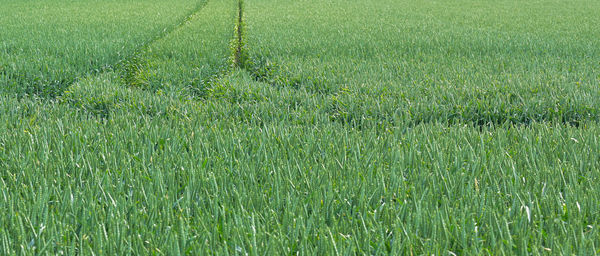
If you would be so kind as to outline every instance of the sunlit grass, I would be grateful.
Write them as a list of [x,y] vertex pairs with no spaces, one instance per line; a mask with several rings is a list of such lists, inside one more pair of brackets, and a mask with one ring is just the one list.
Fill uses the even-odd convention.
[[[585,120],[598,120],[600,73],[600,30],[591,24],[600,24],[600,19],[592,13],[600,8],[594,1],[574,6],[563,1],[539,1],[527,3],[516,1],[487,2],[483,1],[370,1],[360,4],[348,4],[342,1],[295,1],[275,4],[271,1],[256,0],[248,4],[247,15],[249,52],[253,59],[249,69],[260,80],[279,86],[286,86],[330,94],[345,91],[353,96],[340,99],[345,105],[361,108],[356,113],[348,112],[355,116],[368,111],[383,111],[387,119],[399,119],[396,124],[409,124],[427,122],[490,124],[526,124],[535,121],[544,121],[576,124]],[[358,99],[368,101],[362,106],[355,106]]]
[[[25,22],[41,13],[52,17],[72,3],[53,0],[54,6],[34,1],[4,2],[15,12],[0,10],[22,20],[0,18],[0,49],[1,81],[15,87],[2,87],[0,106],[0,254],[154,254],[158,255],[197,254],[433,255],[599,254],[600,192],[596,185],[600,179],[599,73],[598,4],[586,0],[575,6],[558,0],[489,2],[470,0],[400,2],[384,0],[362,1],[300,1],[244,0],[244,50],[250,59],[234,68],[237,0],[169,3],[131,1],[77,2],[72,9],[95,6],[105,11],[90,13],[70,12],[43,26]],[[28,74],[36,74],[38,66],[23,66],[33,54],[12,55],[15,45],[29,50],[35,44],[64,53],[38,77],[69,77],[66,86],[55,87],[55,95],[30,92],[26,81],[13,77],[19,66]],[[67,24],[70,31],[90,31],[75,37],[52,33],[61,28],[50,24]],[[43,35],[54,35],[47,43],[33,43]],[[53,63],[48,56],[39,55],[40,63]],[[150,24],[138,23],[143,17],[152,17]],[[19,33],[23,39],[7,39]],[[91,15],[89,22],[76,22]]]

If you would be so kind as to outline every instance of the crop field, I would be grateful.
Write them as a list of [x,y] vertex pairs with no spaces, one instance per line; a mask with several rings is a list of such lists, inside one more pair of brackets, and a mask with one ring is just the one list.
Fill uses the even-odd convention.
[[170,0],[0,0],[0,255],[434,255],[600,255],[600,2],[592,0],[496,0],[362,0]]

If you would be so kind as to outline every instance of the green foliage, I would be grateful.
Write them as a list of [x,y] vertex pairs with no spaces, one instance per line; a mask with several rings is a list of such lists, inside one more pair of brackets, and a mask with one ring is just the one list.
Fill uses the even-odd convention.
[[207,1],[14,1],[0,0],[0,161],[0,255],[108,254],[177,255],[181,254],[254,255],[292,254],[447,255],[600,254],[600,189],[600,137],[599,115],[600,56],[599,3],[586,0],[573,4],[557,0],[531,2],[462,0],[440,1],[245,0]]
[[231,42],[231,57],[232,67],[237,68],[244,68],[247,66],[248,58],[248,50],[246,44],[246,26],[244,18],[244,0],[237,0],[237,15],[235,23],[234,32],[234,36]]

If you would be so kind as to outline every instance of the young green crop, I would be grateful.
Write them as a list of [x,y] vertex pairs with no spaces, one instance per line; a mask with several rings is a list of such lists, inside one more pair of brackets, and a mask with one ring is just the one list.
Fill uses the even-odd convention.
[[[598,178],[598,127],[577,128],[539,124],[521,128],[484,129],[422,125],[406,130],[394,129],[391,134],[381,134],[374,130],[352,130],[339,124],[295,125],[275,119],[262,119],[260,125],[238,122],[241,115],[265,112],[278,106],[267,102],[234,104],[215,100],[205,105],[187,104],[151,96],[128,94],[130,99],[143,99],[127,108],[114,109],[108,120],[87,116],[66,105],[47,105],[2,97],[0,129],[13,131],[0,136],[2,214],[0,220],[3,253],[42,253],[55,254],[60,252],[149,253],[301,253],[332,254],[336,252],[369,254],[482,253],[507,254],[544,251],[546,247],[557,253],[594,253],[598,239],[598,191],[594,185]],[[238,84],[241,91],[248,84]]]
[[[230,43],[236,36],[237,1],[207,1],[198,11],[184,20],[170,19],[150,30],[120,20],[121,14],[97,24],[116,22],[131,29],[127,36],[140,36],[98,51],[109,53],[122,46],[129,52],[106,62],[112,67],[90,72],[83,61],[71,63],[82,70],[57,98],[18,97],[4,90],[0,95],[0,254],[168,254],[315,254],[320,255],[363,254],[383,255],[442,254],[599,254],[600,192],[596,185],[600,176],[598,108],[597,17],[598,4],[585,0],[574,6],[552,0],[527,3],[511,0],[489,3],[475,0],[427,1],[298,1],[244,0],[244,48],[251,59],[239,67],[230,67]],[[107,8],[132,6],[134,2],[113,0],[92,4]],[[171,9],[153,1],[151,10]],[[92,25],[69,23],[74,29]],[[156,12],[145,10],[150,18]]]
[[341,121],[361,123],[362,113],[375,112],[384,119],[393,119],[397,125],[412,125],[420,123],[438,122],[450,124],[461,123],[478,125],[527,124],[536,121],[546,121],[576,125],[585,120],[598,120],[600,72],[600,28],[600,18],[594,14],[600,7],[596,1],[577,5],[553,0],[524,3],[517,1],[485,2],[479,1],[370,1],[363,3],[348,3],[344,1],[294,1],[282,3],[265,0],[253,0],[247,4],[248,47],[253,60],[249,65],[252,73],[258,79],[277,86],[285,86],[329,94],[344,92],[352,96],[337,98],[346,106]]

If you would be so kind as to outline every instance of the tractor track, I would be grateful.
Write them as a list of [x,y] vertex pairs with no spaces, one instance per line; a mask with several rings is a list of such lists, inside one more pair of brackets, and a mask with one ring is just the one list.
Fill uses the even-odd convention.
[[210,1],[208,0],[197,3],[195,8],[193,9],[184,16],[176,23],[170,26],[166,27],[158,33],[156,35],[140,45],[133,53],[123,58],[116,62],[92,71],[90,73],[80,77],[75,77],[71,83],[62,90],[60,94],[54,97],[59,97],[66,92],[75,84],[86,78],[97,76],[103,73],[117,71],[127,65],[132,65],[134,66],[139,65],[139,60],[138,56],[147,51],[150,46],[158,41],[179,30],[196,17],[208,3]]

